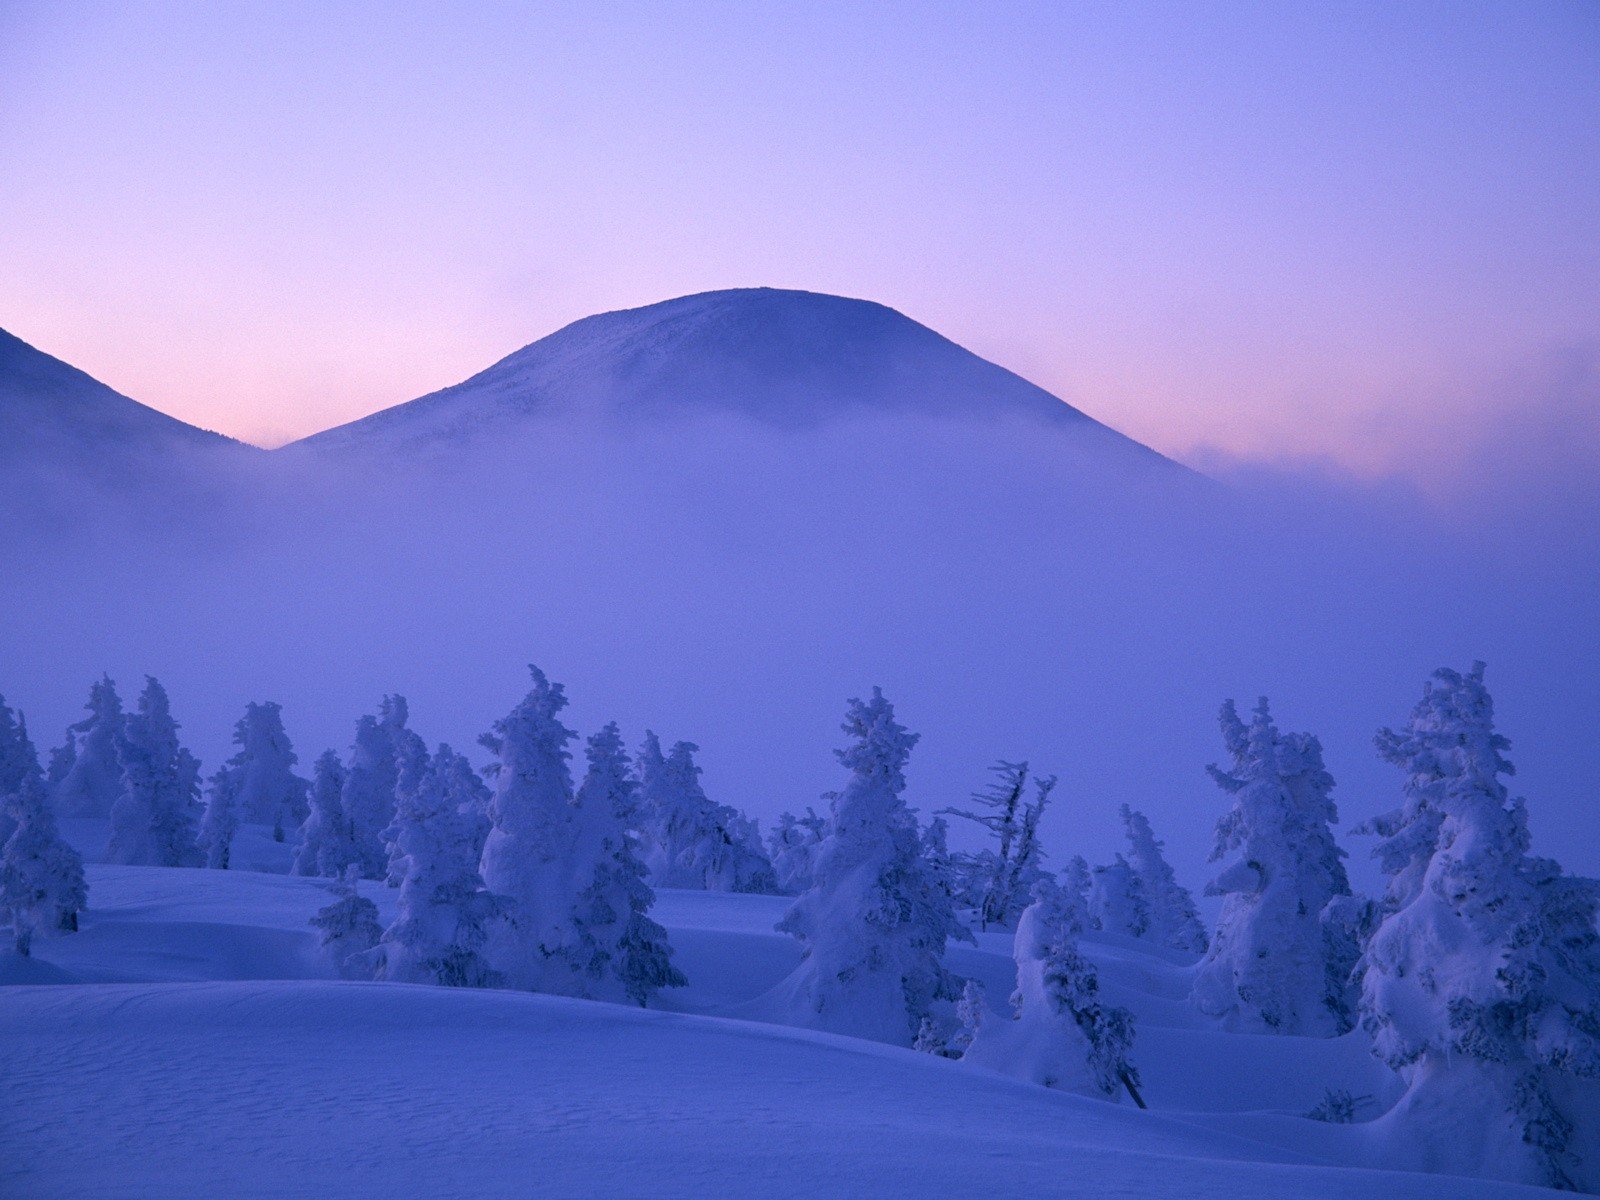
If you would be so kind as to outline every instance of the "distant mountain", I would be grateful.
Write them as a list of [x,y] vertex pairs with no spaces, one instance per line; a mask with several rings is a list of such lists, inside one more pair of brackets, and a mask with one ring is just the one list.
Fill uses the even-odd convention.
[[392,451],[408,445],[467,440],[486,434],[502,439],[511,428],[572,416],[612,418],[632,422],[696,413],[732,413],[778,425],[814,426],[844,415],[878,412],[971,418],[1032,417],[1093,440],[1108,454],[1184,470],[1145,447],[1099,423],[1047,392],[882,304],[808,292],[760,288],[710,292],[581,319],[515,353],[459,384],[305,439],[296,445],[331,451]]
[[130,399],[78,369],[0,329],[0,466],[28,466],[40,471],[56,469],[73,474],[84,472],[108,478],[142,467],[160,470],[173,455],[211,452],[225,455],[254,456],[261,452],[219,434],[197,428]]

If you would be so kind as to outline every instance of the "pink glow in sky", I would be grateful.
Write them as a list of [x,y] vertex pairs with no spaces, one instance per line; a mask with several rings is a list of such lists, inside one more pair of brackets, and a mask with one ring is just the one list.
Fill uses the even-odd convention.
[[887,302],[1167,453],[1326,458],[1352,469],[1423,475],[1492,443],[1495,428],[1558,363],[1596,396],[1600,261],[1600,7],[1585,3],[1434,4],[638,5],[17,4],[0,5],[0,326],[176,417],[265,444],[277,444],[454,382],[576,317],[712,288],[762,284],[843,293]]

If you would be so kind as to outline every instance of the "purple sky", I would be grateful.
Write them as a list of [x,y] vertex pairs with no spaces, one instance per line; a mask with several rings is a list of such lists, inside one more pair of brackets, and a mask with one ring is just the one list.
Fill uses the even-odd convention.
[[893,305],[1158,448],[1184,456],[1304,457],[1424,478],[1482,461],[1506,418],[1578,371],[1577,401],[1592,418],[1600,285],[1600,7],[1591,3],[902,5],[630,4],[581,5],[61,4],[0,0],[0,325],[174,416],[271,445],[452,383],[577,316],[717,287],[763,284],[863,295]]

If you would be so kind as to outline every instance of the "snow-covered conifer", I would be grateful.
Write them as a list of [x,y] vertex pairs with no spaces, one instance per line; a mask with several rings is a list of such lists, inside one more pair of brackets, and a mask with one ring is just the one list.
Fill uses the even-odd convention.
[[587,772],[576,794],[575,814],[576,832],[572,856],[580,871],[589,863],[589,880],[577,893],[574,913],[582,994],[595,998],[626,999],[644,1007],[660,988],[682,986],[688,981],[671,963],[672,952],[665,929],[648,916],[655,899],[629,830],[636,816],[636,785],[617,725],[611,723],[590,738],[586,746]]
[[80,856],[60,837],[35,749],[19,716],[7,773],[15,776],[9,793],[0,799],[11,824],[11,832],[0,851],[0,910],[12,926],[16,952],[28,956],[34,936],[62,931],[75,931],[87,894]]
[[121,701],[112,680],[107,676],[92,684],[87,705],[88,716],[68,729],[71,762],[54,788],[53,797],[58,814],[70,817],[107,817],[122,790],[122,769],[118,753],[124,715]]
[[359,894],[360,870],[352,864],[331,888],[337,899],[316,913],[309,923],[319,930],[319,950],[323,958],[342,978],[355,980],[373,978],[375,949],[383,932],[376,904]]
[[488,961],[514,987],[536,991],[569,992],[577,971],[573,915],[578,865],[571,861],[574,797],[567,744],[575,735],[557,717],[567,702],[562,685],[550,682],[541,670],[530,666],[533,688],[481,741],[496,757],[493,797],[488,808],[491,824],[482,855],[481,872],[486,888],[507,900],[507,920],[497,923],[490,935]]
[[355,842],[362,878],[385,879],[387,872],[387,857],[383,836],[394,818],[397,769],[393,756],[393,740],[376,717],[366,715],[359,719],[341,796],[341,805]]
[[1139,1103],[1137,1072],[1128,1059],[1134,1034],[1129,1012],[1101,1001],[1097,971],[1080,952],[1076,941],[1084,926],[1085,914],[1063,890],[1046,881],[1036,886],[1034,902],[1021,914],[1014,943],[1017,978],[1012,1021],[982,1020],[962,1060],[1021,1077],[1047,1086],[1117,1100],[1124,1091]]
[[336,751],[326,750],[315,762],[309,798],[309,812],[298,833],[292,873],[297,875],[343,878],[347,867],[359,860],[353,829],[344,812],[342,797],[346,773]]
[[238,796],[240,776],[225,764],[212,774],[207,782],[205,792],[205,805],[198,832],[197,844],[205,856],[207,868],[227,870],[230,865],[232,843],[240,823]]
[[287,829],[296,827],[304,821],[308,811],[309,782],[292,771],[299,760],[283,726],[281,705],[274,702],[248,704],[244,716],[237,725],[233,741],[240,749],[227,765],[238,773],[238,803],[243,821],[272,826],[275,841],[284,841]]
[[455,752],[446,744],[441,743],[434,755],[431,769],[441,777],[461,811],[468,820],[475,846],[474,861],[481,859],[482,848],[490,827],[488,808],[492,793],[471,763],[465,756]]
[[427,753],[404,745],[400,750],[402,787],[394,827],[394,865],[398,868],[400,892],[396,919],[382,936],[375,959],[376,977],[393,981],[428,983],[462,987],[498,986],[501,977],[490,968],[483,952],[490,922],[504,912],[505,902],[485,889],[477,867],[475,822],[462,809],[450,779],[428,767]]
[[644,859],[654,886],[736,892],[774,894],[779,891],[778,880],[758,837],[753,837],[736,809],[710,801],[699,781],[701,770],[693,758],[700,747],[681,740],[663,758],[657,737],[648,731],[640,758],[640,801]]
[[1320,745],[1309,735],[1280,735],[1263,698],[1246,726],[1230,701],[1222,707],[1221,719],[1224,741],[1234,759],[1230,769],[1208,768],[1216,782],[1235,799],[1232,808],[1219,822],[1212,859],[1229,861],[1206,891],[1225,899],[1210,950],[1197,968],[1191,996],[1198,1009],[1242,1031],[1334,1036],[1351,1027],[1345,992],[1330,969],[1330,937],[1320,918],[1332,899],[1350,890],[1330,825],[1338,818],[1330,793],[1333,783],[1322,764]]
[[1148,910],[1148,927],[1144,936],[1171,949],[1202,955],[1208,947],[1208,939],[1191,892],[1177,881],[1175,874],[1162,853],[1163,843],[1156,838],[1148,820],[1143,814],[1123,804],[1119,811],[1130,846],[1129,864],[1137,878]]
[[1143,938],[1150,929],[1150,907],[1139,876],[1121,853],[1117,853],[1112,863],[1094,867],[1091,872],[1088,901],[1088,911],[1094,928],[1133,938]]
[[1379,733],[1379,752],[1405,773],[1404,805],[1384,820],[1379,857],[1391,876],[1384,917],[1367,944],[1359,1014],[1377,1055],[1405,1077],[1409,1089],[1385,1123],[1418,1166],[1587,1190],[1600,1190],[1600,939],[1596,929],[1600,881],[1563,875],[1556,862],[1530,855],[1525,805],[1509,796],[1501,777],[1514,772],[1502,753],[1510,743],[1494,729],[1493,708],[1479,662],[1465,675],[1446,669],[1435,673],[1405,730]]
[[[769,856],[780,890],[786,894],[797,895],[807,890],[811,884],[815,857],[827,822],[808,806],[804,816],[798,817],[788,812],[782,812],[768,842]],[[936,825],[943,829],[943,821],[935,821]]]
[[904,768],[917,738],[895,721],[891,704],[875,688],[869,701],[852,700],[843,727],[851,742],[836,754],[851,774],[848,783],[833,801],[826,835],[817,857],[814,886],[794,902],[777,927],[803,943],[803,961],[778,990],[791,1023],[909,1046],[935,1001],[957,999],[960,981],[943,966],[947,940],[973,936],[957,919],[948,892],[923,858],[916,819],[903,801]]
[[155,677],[148,677],[135,712],[124,717],[117,750],[122,767],[122,791],[112,809],[106,861],[122,865],[201,866],[203,859],[196,842],[200,764],[180,743],[167,694]]
[[18,713],[6,704],[4,697],[0,695],[0,847],[8,839],[15,826],[6,811],[7,798],[19,791],[24,780],[38,768],[37,754],[27,736],[25,724]]

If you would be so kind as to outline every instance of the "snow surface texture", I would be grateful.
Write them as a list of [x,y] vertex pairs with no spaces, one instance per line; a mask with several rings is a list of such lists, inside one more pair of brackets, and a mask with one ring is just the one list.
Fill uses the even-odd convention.
[[[325,881],[251,872],[93,865],[82,933],[36,942],[34,959],[0,958],[0,963],[0,1192],[27,1197],[395,1196],[1013,1196],[1468,1198],[1546,1194],[1530,1189],[1379,1170],[1392,1156],[1378,1129],[1304,1120],[1328,1084],[1391,1101],[1389,1074],[1355,1038],[1327,1040],[1225,1034],[1204,1026],[1182,1001],[1189,969],[1149,944],[1088,933],[1081,944],[1097,965],[1108,1001],[1134,1009],[1146,1113],[1028,1084],[930,1055],[751,1021],[750,1002],[795,968],[799,947],[772,927],[788,902],[783,897],[666,891],[656,907],[692,984],[662,997],[668,1011],[509,992],[334,981],[317,955],[309,917],[330,900]],[[1009,933],[951,950],[950,966],[1003,997],[1015,982]],[[68,823],[85,845],[104,844],[105,822]],[[368,882],[361,887],[392,918],[394,891]],[[270,836],[243,829],[241,851]]]

